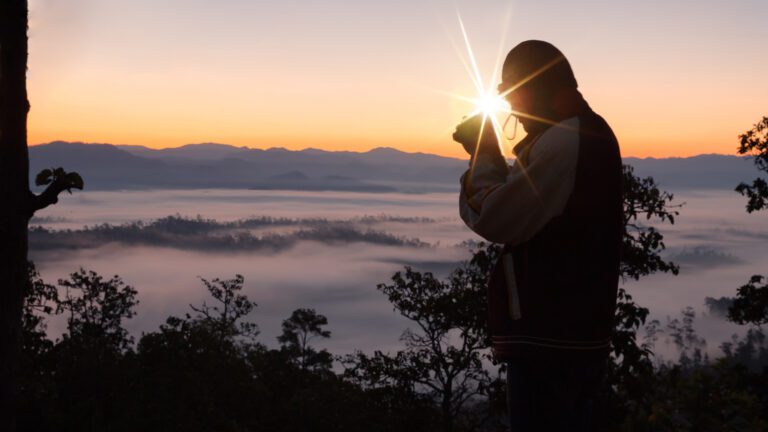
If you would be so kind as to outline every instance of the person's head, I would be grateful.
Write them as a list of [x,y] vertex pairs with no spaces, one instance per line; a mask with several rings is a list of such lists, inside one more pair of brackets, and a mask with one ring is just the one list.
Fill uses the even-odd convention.
[[[578,85],[570,65],[563,53],[550,43],[536,40],[528,40],[517,45],[508,53],[502,68],[502,81],[498,88],[515,111],[532,116],[557,120],[557,112],[561,110],[561,106],[576,90]],[[526,130],[530,132],[532,128],[537,122],[529,117],[522,115],[516,115]]]

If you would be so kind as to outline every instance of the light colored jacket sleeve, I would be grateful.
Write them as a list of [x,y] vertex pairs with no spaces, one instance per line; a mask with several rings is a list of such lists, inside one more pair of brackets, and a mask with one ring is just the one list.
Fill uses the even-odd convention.
[[460,214],[467,226],[480,236],[491,242],[518,244],[530,239],[554,217],[562,213],[574,188],[578,156],[579,137],[578,132],[578,118],[574,117],[548,129],[532,146],[528,160],[528,165],[524,167],[519,161],[515,161],[506,172],[491,160],[492,155],[480,154],[476,161],[471,161],[471,168],[461,177],[462,189],[460,195]]

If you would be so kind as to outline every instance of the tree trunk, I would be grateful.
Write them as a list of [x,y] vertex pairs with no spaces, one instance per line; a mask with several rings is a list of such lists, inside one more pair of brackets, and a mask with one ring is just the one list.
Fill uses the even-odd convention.
[[442,413],[443,427],[443,432],[452,432],[454,428],[454,422],[452,406],[451,401],[453,397],[452,386],[450,383],[444,386],[444,391],[442,397],[441,409]]
[[19,364],[22,300],[27,282],[27,230],[30,213],[29,167],[27,145],[26,124],[29,107],[26,88],[27,42],[27,0],[1,0],[0,5],[0,195],[4,204],[0,210],[0,401],[0,431],[15,431],[16,380]]

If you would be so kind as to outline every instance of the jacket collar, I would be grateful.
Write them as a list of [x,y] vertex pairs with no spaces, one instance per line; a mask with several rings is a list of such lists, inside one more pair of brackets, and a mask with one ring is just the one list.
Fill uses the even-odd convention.
[[552,127],[557,125],[567,119],[587,113],[592,110],[579,91],[575,89],[571,89],[563,92],[557,97],[552,105],[542,117],[547,118],[552,120],[552,122],[546,122],[534,121],[527,131],[527,135],[517,144],[513,147],[513,152],[523,163],[527,163],[527,156],[533,145],[542,134]]

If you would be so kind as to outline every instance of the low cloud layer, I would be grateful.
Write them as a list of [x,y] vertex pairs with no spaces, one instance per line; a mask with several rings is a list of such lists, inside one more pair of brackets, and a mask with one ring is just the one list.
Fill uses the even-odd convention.
[[[399,261],[408,262],[419,270],[432,271],[441,258],[445,260],[445,270],[469,256],[467,252],[456,248],[406,248],[398,246],[357,243],[342,245],[328,245],[316,242],[302,242],[294,247],[277,253],[262,254],[244,253],[216,253],[152,247],[128,247],[115,244],[69,253],[59,251],[37,252],[32,255],[46,280],[53,281],[82,266],[106,275],[119,274],[139,291],[138,316],[127,323],[134,334],[154,330],[169,315],[181,315],[189,310],[189,304],[200,304],[207,295],[197,276],[209,279],[216,277],[229,278],[239,273],[245,276],[245,293],[259,304],[251,317],[262,329],[262,341],[273,345],[281,322],[296,308],[311,307],[328,316],[333,337],[326,345],[336,352],[349,352],[354,349],[387,349],[399,346],[399,335],[409,324],[393,312],[390,303],[375,289],[378,283],[388,282],[393,274],[403,268]],[[50,326],[53,332],[60,331],[62,323]]]
[[[149,192],[87,192],[69,197],[46,211],[38,222],[52,232],[72,229],[66,242],[88,234],[81,227],[110,223],[106,232],[122,235],[133,231],[119,227],[136,220],[153,220],[177,213],[193,217],[170,219],[143,232],[161,237],[162,242],[128,242],[100,239],[81,249],[42,248],[34,239],[31,254],[45,280],[53,282],[82,266],[106,275],[118,274],[139,290],[138,316],[128,322],[131,332],[153,331],[170,314],[181,315],[207,296],[197,276],[229,278],[238,273],[245,276],[245,293],[259,305],[251,318],[262,328],[261,341],[274,345],[282,321],[296,308],[311,307],[328,316],[333,338],[322,344],[336,353],[375,349],[390,350],[400,346],[399,335],[410,323],[398,316],[376,287],[406,265],[443,276],[469,256],[466,248],[455,246],[468,239],[479,239],[458,220],[455,194],[409,194],[309,193],[262,191],[153,191]],[[692,306],[699,312],[696,327],[708,341],[708,350],[716,355],[718,344],[743,329],[709,313],[704,298],[730,296],[754,274],[766,272],[765,240],[756,234],[768,232],[768,218],[743,212],[743,198],[732,192],[717,192],[676,195],[677,201],[686,203],[674,225],[659,225],[671,257],[681,262],[680,276],[662,274],[624,283],[637,302],[651,310],[650,319],[676,318],[684,307]],[[232,249],[228,239],[215,249],[208,237],[233,235],[241,230],[260,240],[269,232],[285,243],[280,247]],[[429,246],[414,246],[396,239],[417,239]],[[51,332],[60,331],[62,323],[52,323]],[[175,235],[179,244],[166,241]],[[190,248],[191,239],[199,243]],[[196,214],[204,215],[198,223]]]

